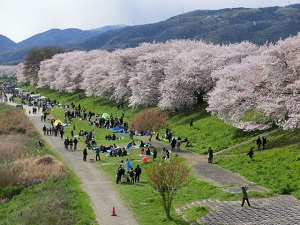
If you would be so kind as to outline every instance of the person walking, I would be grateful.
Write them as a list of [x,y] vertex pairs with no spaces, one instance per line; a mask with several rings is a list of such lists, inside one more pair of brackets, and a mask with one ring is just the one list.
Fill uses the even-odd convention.
[[139,181],[137,182],[139,182],[140,176],[142,172],[142,171],[139,165],[138,164],[134,171],[135,173],[135,182]]
[[260,137],[259,135],[256,141],[258,151],[260,151],[261,146],[262,142]]
[[208,152],[208,163],[212,163],[213,161],[213,151],[211,147],[209,147]]
[[69,142],[69,138],[67,137],[64,141],[65,149],[68,150]]
[[84,148],[83,153],[83,161],[86,161],[87,155],[88,155],[87,150],[87,148]]
[[245,201],[247,201],[249,207],[250,206],[251,206],[249,202],[247,191],[248,187],[245,186],[241,188],[242,190],[243,198],[241,206],[242,208],[244,205]]
[[254,153],[253,151],[254,147],[252,147],[247,154],[249,157],[250,158],[248,162],[249,163],[252,161],[254,161],[253,157]]

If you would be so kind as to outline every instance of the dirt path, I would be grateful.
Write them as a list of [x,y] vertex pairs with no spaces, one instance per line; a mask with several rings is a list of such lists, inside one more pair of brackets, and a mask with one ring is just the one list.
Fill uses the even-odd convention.
[[[82,189],[88,194],[97,220],[100,225],[136,225],[138,224],[130,210],[126,206],[125,202],[122,201],[118,193],[113,186],[113,181],[108,178],[104,173],[104,172],[96,168],[95,163],[89,163],[89,154],[85,163],[82,159],[82,151],[67,151],[64,149],[63,140],[59,137],[43,135],[42,128],[44,124],[49,128],[49,124],[42,122],[40,118],[42,114],[38,113],[34,115],[29,113],[29,108],[32,112],[32,108],[26,105],[24,107],[28,116],[41,134],[53,149],[58,153],[69,168],[74,171],[77,176],[80,180]],[[116,216],[111,216],[113,207],[115,207]],[[15,105],[13,102],[9,104]]]

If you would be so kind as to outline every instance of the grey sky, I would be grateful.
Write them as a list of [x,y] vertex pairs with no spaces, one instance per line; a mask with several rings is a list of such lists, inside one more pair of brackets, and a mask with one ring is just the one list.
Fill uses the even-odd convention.
[[14,41],[18,42],[36,34],[55,28],[63,29],[70,28],[77,28],[85,30],[102,27],[108,25],[122,24],[129,25],[135,25],[153,23],[165,20],[173,16],[186,12],[202,9],[214,9],[244,7],[255,8],[273,6],[285,6],[289,4],[293,4],[300,3],[300,0],[0,0],[0,33]]

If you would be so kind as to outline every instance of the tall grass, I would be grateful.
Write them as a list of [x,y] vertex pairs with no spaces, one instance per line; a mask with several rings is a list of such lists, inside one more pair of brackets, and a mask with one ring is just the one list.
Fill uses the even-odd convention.
[[44,147],[37,145],[37,141],[41,139],[31,122],[22,112],[6,105],[0,104],[0,131],[1,129],[0,141],[0,224],[17,224],[26,224],[30,225],[35,224],[97,224],[87,196],[81,191],[79,182],[74,176],[71,171],[67,171],[63,164],[58,161],[51,155],[51,151],[46,144]]

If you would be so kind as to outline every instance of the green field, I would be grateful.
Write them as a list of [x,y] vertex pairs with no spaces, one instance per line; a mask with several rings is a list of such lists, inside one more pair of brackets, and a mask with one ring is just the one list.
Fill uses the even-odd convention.
[[[259,152],[255,151],[254,158],[254,162],[248,163],[248,157],[246,154],[250,148],[255,146],[255,138],[263,133],[258,131],[250,132],[244,132],[225,123],[216,117],[208,114],[203,107],[187,111],[169,114],[169,119],[166,123],[172,130],[175,137],[187,138],[191,141],[192,146],[185,149],[201,154],[207,154],[207,148],[211,146],[215,152],[234,146],[233,148],[215,157],[215,163],[232,171],[237,172],[246,177],[248,180],[270,189],[272,194],[292,194],[300,199],[300,181],[298,177],[298,171],[300,160],[299,130],[288,131],[284,131],[280,129],[275,129],[268,131],[267,138],[267,149]],[[171,213],[173,220],[167,220],[157,195],[147,183],[147,178],[145,172],[143,172],[141,177],[141,182],[137,184],[131,185],[124,184],[114,185],[124,200],[133,211],[141,224],[189,224],[177,215],[173,209]],[[240,194],[231,194],[223,191],[222,189],[200,179],[190,174],[188,186],[181,189],[174,200],[174,207],[179,207],[196,200],[212,198],[222,200],[235,200],[240,199]],[[61,104],[68,105],[72,102],[76,105],[84,106],[87,110],[100,114],[105,112],[118,117],[121,115],[121,110],[117,109],[118,103],[113,102],[92,97],[83,97],[82,93],[71,94],[65,93],[60,93],[50,90],[36,89],[30,86],[27,90],[37,92],[52,99],[57,99]],[[101,161],[96,163],[100,170],[104,170],[114,182],[116,170],[121,159],[107,157],[102,153]],[[96,138],[98,145],[102,144],[106,146],[115,143],[119,146],[123,146],[130,141],[129,135],[120,135],[121,140],[113,141],[108,141],[104,138],[106,134],[112,133],[109,129],[96,128]],[[192,222],[198,216],[206,213],[211,209],[202,207],[190,208],[186,213]],[[89,131],[94,128],[88,125],[87,121],[82,121],[78,119],[74,119],[71,125],[76,124],[76,130],[84,130]],[[125,103],[125,121],[130,122],[134,115],[144,109],[135,109],[129,108]],[[139,149],[134,150],[130,150],[130,159],[134,167],[140,163]],[[54,108],[51,113],[56,118],[63,120],[64,112],[63,108]],[[190,119],[194,119],[194,127],[190,128],[189,123]],[[79,150],[86,146],[80,139]],[[71,132],[72,126],[66,128],[66,134]],[[145,171],[147,165],[142,165],[143,171]],[[166,132],[161,129],[160,134]],[[250,138],[254,140],[247,143]],[[257,196],[262,195],[256,193]]]

